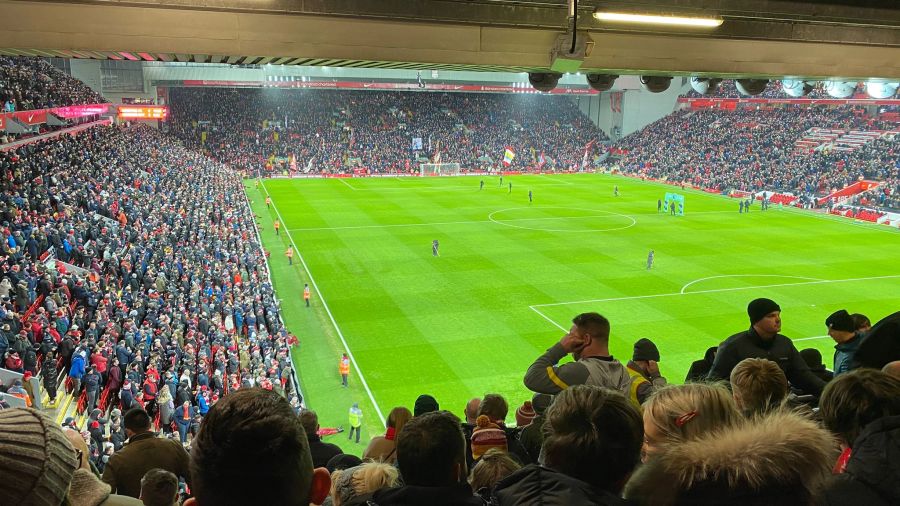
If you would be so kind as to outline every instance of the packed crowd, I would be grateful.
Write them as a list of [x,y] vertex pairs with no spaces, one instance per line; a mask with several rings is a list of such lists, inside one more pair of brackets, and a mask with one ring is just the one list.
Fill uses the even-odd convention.
[[207,150],[214,158],[239,170],[251,173],[275,159],[284,160],[294,156],[298,171],[338,172],[361,168],[376,172],[416,172],[421,162],[459,163],[464,169],[499,168],[506,148],[510,147],[516,155],[508,168],[512,170],[542,166],[560,168],[580,167],[587,147],[591,158],[601,150],[598,142],[607,138],[568,98],[530,95],[299,90],[175,89],[171,92],[173,131],[189,145]]
[[0,56],[0,113],[67,106],[71,105],[103,103],[108,102],[100,95],[81,81],[56,68],[43,58],[15,57]]
[[851,130],[891,130],[900,126],[894,121],[881,121],[851,107],[796,107],[769,109],[740,109],[730,112],[716,110],[678,111],[619,141],[615,146],[616,152],[622,154],[620,164],[625,172],[653,178],[682,182],[720,191],[737,190],[752,192],[766,191],[798,195],[807,203],[852,183],[863,177],[889,183],[883,187],[891,192],[878,200],[886,207],[896,203],[894,189],[900,163],[900,144],[897,140],[879,139],[853,151],[823,150],[808,153],[795,151],[794,144],[809,128],[818,127]]
[[255,224],[238,176],[150,128],[94,127],[79,134],[37,143],[0,154],[2,235],[0,277],[0,352],[6,368],[30,376],[40,376],[51,403],[58,395],[58,377],[65,372],[65,386],[88,417],[91,462],[100,469],[126,438],[120,413],[136,407],[145,409],[153,419],[155,427],[185,443],[209,408],[229,392],[257,385],[287,395],[298,410],[301,400],[293,387],[288,335],[281,321],[264,254],[254,232]]
[[[41,496],[44,504],[135,504],[174,506],[182,495],[191,495],[186,506],[263,504],[356,506],[659,505],[714,504],[748,505],[887,505],[900,503],[900,466],[894,457],[900,448],[900,311],[871,326],[867,317],[841,310],[826,317],[823,324],[836,344],[833,370],[826,369],[817,350],[799,350],[781,332],[781,309],[775,301],[759,297],[748,304],[749,328],[730,337],[693,364],[684,385],[670,385],[660,374],[661,351],[647,338],[635,341],[631,360],[624,364],[609,355],[610,321],[595,312],[576,315],[570,331],[530,364],[523,382],[534,394],[515,411],[516,426],[508,425],[510,405],[497,393],[473,399],[464,407],[464,420],[441,408],[435,396],[421,394],[412,408],[395,407],[388,416],[385,434],[373,438],[361,456],[346,454],[323,439],[315,411],[297,412],[283,396],[267,388],[242,388],[215,402],[201,422],[189,454],[177,442],[154,435],[150,414],[138,407],[122,415],[130,443],[110,458],[101,482],[81,455],[86,441],[77,433],[48,422],[38,411],[19,408],[0,412],[0,467],[20,465],[23,471],[0,483],[0,492],[27,504]],[[24,442],[46,449],[24,455],[21,462],[5,458]],[[86,489],[95,500],[76,502]]]
[[[751,97],[741,94],[735,86],[735,81],[731,79],[723,79],[713,93],[705,95],[700,94],[694,90],[689,91],[686,96],[693,98],[710,97],[717,98],[796,98],[789,95],[783,90],[781,81],[774,80],[769,82],[765,90],[761,94]],[[819,82],[815,84],[814,89],[803,98],[830,98],[823,88],[823,84]]]

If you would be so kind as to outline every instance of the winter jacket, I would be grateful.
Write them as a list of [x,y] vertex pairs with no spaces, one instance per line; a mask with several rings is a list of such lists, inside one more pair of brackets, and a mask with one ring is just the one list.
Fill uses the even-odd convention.
[[84,358],[79,354],[75,354],[72,359],[72,364],[70,368],[69,375],[71,377],[80,379],[84,376],[85,372],[85,363]]
[[158,438],[151,432],[144,432],[131,437],[129,442],[123,449],[112,456],[104,469],[102,480],[111,486],[113,492],[132,497],[140,497],[140,480],[149,469],[159,468],[171,472],[177,476],[186,479],[190,485],[189,456],[180,443],[170,439]]
[[851,370],[851,365],[854,359],[855,354],[863,337],[856,333],[853,338],[846,342],[837,344],[835,346],[833,373],[834,377],[836,377]]
[[447,487],[435,487],[405,486],[397,488],[387,488],[379,490],[372,495],[367,494],[359,496],[348,502],[347,506],[421,506],[425,505],[432,506],[484,506],[484,501],[479,497],[474,495],[467,482]]
[[625,505],[629,503],[610,492],[596,488],[589,484],[550,469],[536,465],[529,465],[504,478],[496,485],[492,494],[493,503],[499,506],[523,506],[530,505],[553,506],[614,506]]
[[850,458],[843,474],[833,476],[824,489],[820,503],[825,506],[861,505],[874,506],[900,504],[900,446],[900,415],[880,419],[868,425],[854,442]]
[[742,360],[748,358],[762,358],[775,362],[784,372],[791,384],[799,388],[805,393],[819,396],[826,383],[813,374],[790,339],[780,334],[776,334],[772,339],[766,340],[759,336],[752,326],[749,330],[730,336],[719,348],[709,375],[709,379],[716,380],[729,380],[732,369]]
[[328,461],[334,456],[342,454],[343,452],[338,446],[330,443],[323,442],[317,434],[306,435],[308,437],[310,453],[312,457],[313,466],[314,468],[325,467]]

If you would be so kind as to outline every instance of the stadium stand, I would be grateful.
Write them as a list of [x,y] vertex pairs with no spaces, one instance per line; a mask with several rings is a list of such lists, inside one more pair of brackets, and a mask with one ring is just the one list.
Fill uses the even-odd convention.
[[[708,110],[678,111],[617,142],[613,148],[625,173],[649,178],[680,182],[720,192],[730,191],[788,193],[799,198],[798,203],[808,206],[815,205],[815,200],[864,178],[882,182],[881,193],[875,200],[878,205],[889,207],[896,205],[895,185],[900,157],[896,134],[898,122],[868,116],[863,111],[850,107],[811,107],[789,106],[775,109],[739,109],[734,111]],[[817,128],[879,133],[879,137],[851,150],[838,150],[822,145],[811,151],[794,149],[795,142]]]
[[40,58],[12,57],[0,56],[0,112],[9,112],[84,104],[107,103],[104,98],[85,84],[53,66],[47,60]]
[[[391,144],[420,130],[444,157],[473,167],[490,165],[507,145],[534,162],[531,148],[564,166],[578,165],[597,132],[578,133],[586,120],[567,102],[516,103],[523,97],[315,92],[270,104],[264,92],[207,90],[177,104],[174,130],[189,146],[148,127],[101,126],[0,152],[0,353],[8,370],[38,377],[51,398],[61,375],[65,380],[63,396],[87,421],[66,420],[63,426],[84,429],[90,446],[78,465],[81,446],[37,409],[11,408],[0,399],[0,498],[26,504],[81,504],[83,486],[112,503],[90,466],[102,472],[109,456],[123,446],[122,410],[140,406],[153,415],[155,428],[172,436],[179,406],[187,406],[196,445],[191,464],[196,497],[190,504],[320,504],[329,493],[327,472],[313,469],[309,444],[298,415],[301,399],[293,383],[288,347],[295,339],[284,327],[239,174],[193,148],[199,148],[239,171],[251,172],[272,155],[307,157],[324,171],[343,170],[349,157],[373,171],[405,170],[403,149]],[[822,394],[822,420],[774,407],[757,418],[742,417],[723,386],[673,385],[650,395],[644,424],[638,407],[621,393],[587,384],[564,388],[536,420],[543,424],[542,465],[528,464],[476,494],[467,482],[463,422],[445,411],[421,413],[386,438],[394,441],[401,480],[376,490],[344,479],[330,490],[333,504],[549,504],[624,504],[623,495],[638,504],[761,504],[898,504],[897,467],[900,380],[876,370],[854,370],[830,382]],[[896,208],[899,185],[895,142],[882,136],[850,151],[796,153],[794,141],[814,127],[881,132],[893,126],[849,108],[678,112],[621,141],[615,150],[626,170],[644,177],[676,179],[707,188],[796,192],[807,201],[866,176],[882,183],[852,198]],[[501,428],[502,419],[472,429],[468,446],[509,454],[523,427]],[[897,342],[897,313],[876,324],[862,342]],[[19,381],[0,390],[27,401],[29,387]],[[229,124],[227,108],[243,101],[254,106]],[[849,208],[857,219],[879,219],[879,212]],[[344,476],[368,475],[371,465],[343,470]],[[717,403],[726,405],[725,414],[712,415]],[[27,444],[47,451],[22,453]],[[303,121],[290,119],[303,109]]]
[[[210,89],[175,88],[171,91],[173,131],[190,146],[204,148],[216,159],[246,173],[256,173],[268,160],[295,157],[299,171],[335,173],[361,167],[374,173],[418,171],[419,163],[439,160],[458,163],[465,169],[499,167],[505,148],[510,147],[516,155],[506,170],[521,170],[543,166],[563,169],[582,165],[587,147],[591,156],[601,153],[600,142],[608,138],[565,97],[493,94],[288,90],[275,94],[270,90]],[[417,160],[410,155],[411,138],[421,138],[422,145]]]

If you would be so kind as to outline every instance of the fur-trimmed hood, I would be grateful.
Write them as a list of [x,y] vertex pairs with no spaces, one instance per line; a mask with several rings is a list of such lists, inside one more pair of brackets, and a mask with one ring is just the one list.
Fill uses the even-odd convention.
[[698,439],[671,445],[638,470],[626,486],[625,497],[644,505],[663,506],[682,504],[766,504],[772,506],[783,504],[804,504],[817,491],[828,476],[837,455],[837,443],[830,433],[802,415],[786,411],[777,411],[764,417],[744,420],[735,426],[712,432]]

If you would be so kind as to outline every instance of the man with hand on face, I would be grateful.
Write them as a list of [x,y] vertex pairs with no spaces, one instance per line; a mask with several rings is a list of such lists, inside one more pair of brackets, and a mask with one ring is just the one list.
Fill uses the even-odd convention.
[[[628,397],[632,379],[624,366],[610,354],[608,347],[610,330],[610,322],[600,314],[592,312],[578,315],[572,320],[573,324],[569,332],[535,361],[527,370],[524,380],[525,386],[535,392],[555,395],[570,386],[582,384],[598,386],[621,392]],[[557,363],[569,353],[575,361],[558,366]]]
[[779,333],[781,329],[781,310],[777,303],[769,299],[759,298],[750,302],[748,309],[751,327],[747,330],[731,336],[720,346],[709,374],[709,380],[730,379],[731,370],[741,361],[747,358],[762,358],[775,362],[784,372],[791,384],[806,393],[819,396],[826,383],[813,374],[790,339]]

